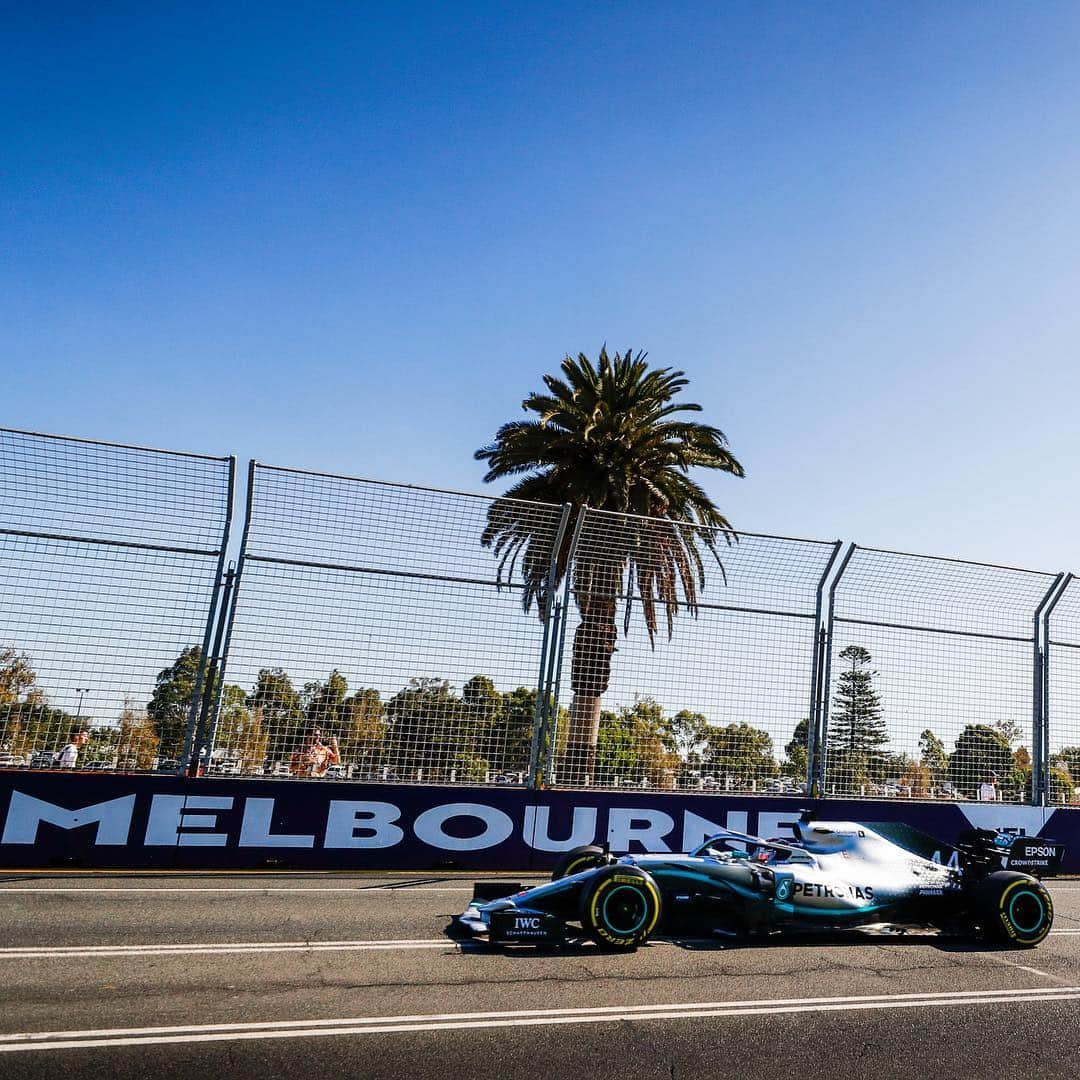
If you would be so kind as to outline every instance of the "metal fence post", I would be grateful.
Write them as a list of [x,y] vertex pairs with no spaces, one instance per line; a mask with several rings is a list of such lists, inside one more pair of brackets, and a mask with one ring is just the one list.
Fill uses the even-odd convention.
[[570,599],[572,588],[573,566],[588,508],[580,506],[569,546],[567,550],[562,601],[559,606],[559,617],[552,643],[552,678],[550,682],[550,692],[545,703],[544,731],[541,740],[541,746],[546,745],[544,776],[545,786],[553,786],[554,767],[558,729],[559,698],[566,630],[569,621]]
[[212,761],[217,729],[217,711],[216,706],[220,699],[223,684],[221,665],[223,637],[232,602],[236,576],[235,563],[230,563],[226,573],[218,613],[207,683],[204,689],[203,702],[198,733],[198,742],[200,757],[204,754],[207,766]]
[[551,642],[552,617],[556,589],[559,558],[571,510],[571,504],[563,504],[562,513],[552,548],[543,602],[543,633],[537,687],[537,695],[526,785],[533,789],[538,786],[541,739],[546,709],[546,687],[549,664],[549,650]]
[[[203,701],[203,691],[210,663],[211,642],[215,619],[215,609],[222,601],[223,593],[225,561],[234,510],[236,459],[234,455],[228,458],[228,482],[226,502],[226,513],[215,579],[215,585],[211,597],[201,649],[200,661],[190,704],[178,772],[182,775],[191,771]],[[195,756],[197,766],[197,752]]]
[[1034,615],[1033,686],[1032,771],[1031,804],[1037,806],[1047,806],[1051,799],[1052,791],[1049,755],[1049,671],[1050,649],[1050,619],[1053,611],[1074,578],[1073,573],[1059,573],[1042,599]]
[[551,627],[551,646],[548,651],[547,666],[544,676],[542,696],[542,707],[539,714],[538,725],[534,732],[536,739],[537,769],[535,786],[541,786],[541,778],[545,782],[550,775],[552,764],[550,755],[547,751],[552,722],[552,706],[561,638],[561,630],[564,618],[564,607],[561,599],[557,598],[553,607]]
[[213,695],[212,708],[209,720],[208,753],[212,753],[217,734],[221,700],[225,683],[229,650],[232,636],[237,599],[244,569],[251,521],[257,463],[253,458],[249,463],[244,523],[235,571],[231,571],[231,580],[223,636],[220,640],[220,650],[215,650],[218,655],[216,688]]
[[807,793],[813,791],[819,745],[818,737],[820,730],[826,642],[827,638],[825,628],[822,624],[825,586],[842,546],[842,541],[836,540],[826,565],[819,579],[816,590],[813,653],[812,652],[810,707],[807,725],[807,751],[806,774]]
[[828,751],[828,727],[830,702],[832,646],[833,641],[835,596],[837,588],[857,548],[856,543],[851,543],[846,551],[840,566],[830,586],[828,594],[827,626],[823,650],[825,657],[819,715],[819,728],[817,735],[816,773],[811,784],[811,795],[824,797]]

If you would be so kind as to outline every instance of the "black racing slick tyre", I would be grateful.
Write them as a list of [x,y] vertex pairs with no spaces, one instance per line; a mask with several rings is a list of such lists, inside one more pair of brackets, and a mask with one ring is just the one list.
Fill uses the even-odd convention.
[[1016,872],[1000,871],[991,874],[977,885],[975,897],[976,914],[985,937],[990,940],[1022,948],[1032,948],[1042,942],[1049,933],[1053,922],[1053,906],[1050,893],[1040,881],[1028,875]]
[[645,943],[659,922],[662,906],[661,896],[654,879],[642,869],[629,865],[613,864],[597,871],[585,884],[580,900],[580,919],[586,934],[603,949],[614,951],[630,951]]
[[552,872],[551,880],[556,881],[573,874],[604,865],[608,861],[608,857],[601,847],[593,845],[583,845],[570,850],[561,855],[557,861]]

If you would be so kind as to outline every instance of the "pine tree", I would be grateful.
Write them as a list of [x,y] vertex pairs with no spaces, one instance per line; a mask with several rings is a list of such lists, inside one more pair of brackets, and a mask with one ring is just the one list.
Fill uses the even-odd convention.
[[879,752],[889,741],[880,699],[873,687],[873,679],[878,673],[870,668],[871,654],[860,645],[848,645],[838,656],[846,665],[837,678],[838,688],[833,700],[834,711],[830,719],[828,735],[829,773],[841,786],[853,789],[870,780],[881,780],[885,765],[885,755]]

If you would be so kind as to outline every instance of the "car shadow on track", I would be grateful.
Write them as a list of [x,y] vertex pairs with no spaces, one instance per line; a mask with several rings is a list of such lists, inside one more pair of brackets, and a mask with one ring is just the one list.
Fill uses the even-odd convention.
[[707,952],[772,948],[778,946],[790,948],[813,948],[846,947],[862,945],[910,947],[916,945],[930,946],[940,951],[952,953],[996,953],[1017,951],[1007,945],[985,941],[969,935],[952,934],[929,930],[892,931],[876,932],[862,929],[809,933],[786,933],[764,936],[726,938],[721,939],[668,936],[656,938],[688,951]]
[[[668,945],[692,952],[724,952],[782,947],[793,948],[848,947],[862,945],[909,947],[915,945],[928,945],[940,951],[952,953],[1009,953],[1018,951],[1006,945],[984,941],[970,936],[918,929],[857,929],[748,936],[744,935],[700,936],[658,934],[640,948],[645,950],[656,945]],[[524,957],[542,955],[585,956],[611,953],[585,937],[572,937],[557,943],[490,944],[483,938],[478,939],[452,920],[444,929],[445,936],[465,953],[499,953],[508,956]]]

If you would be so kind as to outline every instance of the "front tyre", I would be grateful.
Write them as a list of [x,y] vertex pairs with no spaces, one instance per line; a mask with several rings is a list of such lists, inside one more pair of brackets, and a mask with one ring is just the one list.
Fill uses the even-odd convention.
[[615,864],[599,869],[584,886],[580,900],[580,919],[586,934],[602,948],[613,951],[630,951],[645,943],[658,923],[662,907],[661,896],[653,878],[638,866]]
[[568,876],[579,873],[585,870],[605,865],[609,861],[608,856],[601,847],[594,845],[584,845],[571,849],[559,857],[552,872],[551,880],[556,881]]
[[986,939],[1021,948],[1031,948],[1042,942],[1049,933],[1053,922],[1053,903],[1049,892],[1041,882],[1031,876],[1017,872],[999,871],[989,875],[976,887],[975,900],[976,914]]

